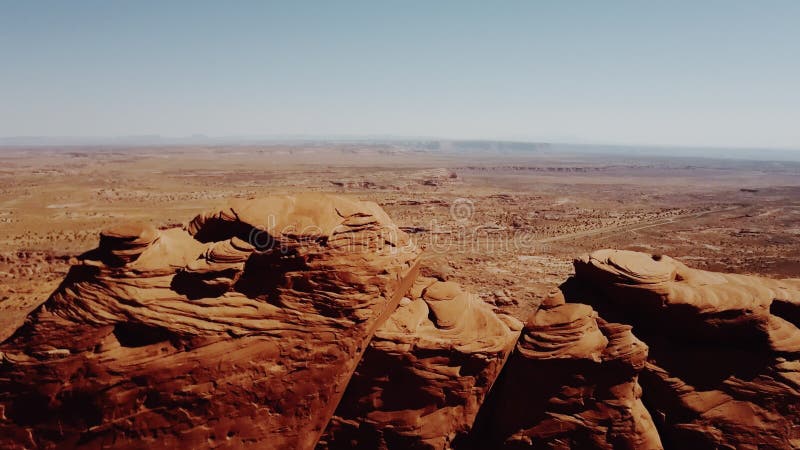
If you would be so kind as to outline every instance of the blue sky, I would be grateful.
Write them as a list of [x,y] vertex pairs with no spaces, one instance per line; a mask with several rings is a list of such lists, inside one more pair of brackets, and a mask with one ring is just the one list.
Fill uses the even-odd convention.
[[623,1],[508,1],[498,2],[440,1],[288,2],[0,1],[0,136],[112,136],[146,134],[183,135],[424,136],[449,138],[539,140],[564,142],[800,148],[800,1],[683,1],[657,2]]

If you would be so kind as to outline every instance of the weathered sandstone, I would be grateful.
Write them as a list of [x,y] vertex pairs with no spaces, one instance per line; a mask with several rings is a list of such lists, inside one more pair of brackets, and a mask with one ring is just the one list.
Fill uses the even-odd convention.
[[420,277],[399,307],[376,333],[345,394],[320,448],[341,449],[359,448],[364,449],[447,449],[468,435],[480,407],[517,340],[522,324],[511,317],[495,314],[487,304],[455,283]]
[[575,260],[576,276],[573,283],[597,294],[587,296],[604,317],[634,325],[633,331],[650,346],[650,357],[640,378],[644,389],[644,399],[658,426],[665,445],[670,448],[797,448],[800,444],[800,333],[797,327],[800,308],[800,280],[775,280],[752,276],[717,273],[693,269],[667,256],[612,250],[602,250]]
[[661,443],[651,417],[641,401],[642,390],[637,381],[639,372],[644,368],[648,347],[632,334],[629,326],[605,322],[589,305],[565,302],[561,292],[554,292],[527,321],[521,338],[483,412],[482,428],[478,440],[480,445],[473,444],[473,448],[486,448],[661,449]]
[[418,250],[376,204],[323,195],[303,195],[236,201],[222,209],[197,216],[186,229],[157,230],[141,223],[104,231],[98,248],[83,257],[52,296],[0,347],[0,447],[158,448],[314,448],[373,333],[394,309],[415,278]]

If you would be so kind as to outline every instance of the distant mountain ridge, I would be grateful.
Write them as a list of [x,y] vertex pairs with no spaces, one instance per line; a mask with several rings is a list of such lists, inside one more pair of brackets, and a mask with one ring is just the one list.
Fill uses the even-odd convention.
[[269,136],[211,136],[196,134],[178,137],[154,135],[102,136],[22,136],[0,137],[0,147],[118,146],[123,147],[141,146],[230,145],[295,145],[356,144],[367,145],[371,144],[390,145],[412,149],[432,151],[521,153],[545,151],[553,153],[633,155],[637,156],[690,157],[755,160],[760,161],[800,161],[800,149],[742,148],[641,145],[624,145],[508,140],[459,140],[428,137],[354,136],[273,135]]

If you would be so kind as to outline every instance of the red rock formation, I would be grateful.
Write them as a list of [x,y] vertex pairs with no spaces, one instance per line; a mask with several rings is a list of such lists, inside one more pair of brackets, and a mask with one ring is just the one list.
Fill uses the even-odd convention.
[[419,251],[377,205],[322,194],[233,201],[228,207],[197,216],[185,229],[158,230],[146,224],[123,225],[102,232],[98,248],[85,254],[56,291],[15,330],[0,330],[0,336],[11,336],[0,344],[0,448],[152,448],[367,449],[492,449],[499,448],[646,449],[763,448],[800,448],[800,280],[778,280],[694,270],[669,257],[605,249],[575,260],[576,275],[561,287],[575,303],[567,303],[558,290],[524,324],[494,311],[456,284],[418,276]]
[[374,331],[388,317],[415,278],[419,251],[377,205],[329,196],[307,195],[236,201],[222,210],[198,216],[187,228],[159,231],[144,225],[126,226],[103,232],[99,248],[84,256],[82,264],[74,267],[59,288],[0,348],[0,448],[145,448],[312,448],[316,444]]
[[596,294],[586,296],[606,317],[632,324],[636,334],[650,345],[650,358],[640,378],[644,389],[644,400],[654,417],[666,446],[670,448],[800,448],[800,332],[797,328],[800,308],[800,280],[774,280],[758,277],[716,273],[692,269],[669,257],[614,250],[602,250],[575,260],[576,275],[574,283]]
[[661,449],[661,443],[650,415],[641,402],[641,389],[637,381],[638,374],[644,366],[648,347],[632,334],[629,326],[604,322],[590,306],[576,303],[565,304],[560,292],[550,297],[528,320],[516,349],[504,370],[485,412],[479,443],[475,448],[644,449]]
[[389,319],[378,331],[357,370],[319,448],[340,449],[447,449],[468,434],[485,396],[490,389],[518,338],[522,323],[510,317],[495,314],[488,305],[453,282],[440,282],[432,278],[420,278]]

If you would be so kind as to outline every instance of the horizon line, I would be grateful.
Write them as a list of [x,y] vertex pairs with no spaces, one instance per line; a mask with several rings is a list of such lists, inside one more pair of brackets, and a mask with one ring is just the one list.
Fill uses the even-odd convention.
[[[0,147],[27,146],[49,146],[54,145],[73,146],[114,145],[129,146],[162,144],[167,146],[195,144],[222,145],[255,145],[288,141],[307,142],[346,141],[382,141],[386,142],[399,141],[424,142],[470,142],[503,143],[600,147],[613,147],[624,148],[635,147],[698,150],[762,150],[781,152],[800,152],[800,146],[793,147],[779,146],[756,146],[705,144],[673,144],[630,142],[609,142],[577,139],[495,138],[444,137],[439,136],[378,134],[334,134],[330,135],[300,134],[271,134],[267,135],[251,134],[211,135],[197,133],[185,135],[137,134],[115,135],[32,135],[0,136]],[[113,141],[137,140],[146,141],[139,143],[123,143]],[[167,141],[159,143],[154,141]]]

